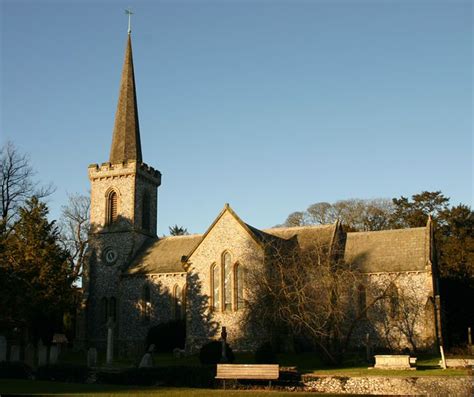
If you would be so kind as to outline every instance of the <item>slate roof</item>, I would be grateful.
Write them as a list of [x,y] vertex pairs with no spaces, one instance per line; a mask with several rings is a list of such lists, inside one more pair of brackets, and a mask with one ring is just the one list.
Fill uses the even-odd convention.
[[427,242],[427,228],[421,226],[420,228],[402,229],[381,231],[348,233],[345,248],[345,259],[346,263],[356,264],[364,272],[386,272],[413,271],[424,270],[428,260],[429,250]]
[[177,236],[173,236],[161,238],[157,240],[152,241],[144,246],[137,255],[130,266],[125,273],[131,275],[154,273],[170,273],[185,272],[181,260],[183,256],[185,256],[202,240],[202,235],[197,235]]
[[288,240],[293,237],[296,237],[299,247],[303,250],[309,250],[315,247],[327,248],[331,247],[333,237],[336,231],[337,225],[335,224],[328,225],[305,226],[295,227],[284,227],[269,229],[265,229],[264,232],[268,233],[280,238]]
[[112,163],[121,163],[128,160],[133,160],[138,162],[142,162],[142,157],[139,126],[138,113],[135,82],[131,41],[130,33],[128,36],[120,86],[119,98],[116,111],[114,129],[109,161]]

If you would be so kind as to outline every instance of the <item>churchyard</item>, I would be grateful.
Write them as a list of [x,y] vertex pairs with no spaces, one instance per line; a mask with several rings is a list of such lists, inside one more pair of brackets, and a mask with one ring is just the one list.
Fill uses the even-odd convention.
[[[23,377],[20,370],[11,372],[10,378],[6,377],[5,368],[9,367],[6,361],[0,364],[0,393],[51,393],[55,394],[76,393],[87,395],[113,395],[117,394],[144,395],[164,394],[172,396],[208,396],[235,395],[248,392],[255,396],[265,395],[284,396],[298,391],[298,395],[308,395],[312,392],[337,393],[345,393],[344,388],[351,387],[352,392],[359,390],[361,394],[371,394],[375,385],[379,389],[383,383],[392,389],[406,392],[408,383],[412,388],[415,383],[424,390],[443,389],[457,390],[462,395],[469,392],[468,387],[472,387],[472,368],[455,368],[441,369],[438,355],[418,355],[416,363],[416,370],[378,369],[371,369],[374,363],[368,363],[362,353],[349,355],[339,367],[329,367],[314,353],[297,353],[277,354],[277,361],[280,366],[280,379],[269,388],[268,382],[258,381],[230,381],[226,390],[222,390],[222,382],[214,380],[215,366],[202,365],[197,355],[185,356],[169,353],[151,354],[150,368],[138,368],[144,357],[137,357],[133,359],[115,358],[107,365],[107,352],[76,351],[55,345],[47,347],[41,343],[35,348],[28,346],[20,351],[19,347],[11,346],[8,358],[16,360],[17,368],[29,368],[34,369]],[[235,353],[235,364],[256,364],[255,355],[251,353]],[[0,359],[5,360],[5,344],[0,340]]]

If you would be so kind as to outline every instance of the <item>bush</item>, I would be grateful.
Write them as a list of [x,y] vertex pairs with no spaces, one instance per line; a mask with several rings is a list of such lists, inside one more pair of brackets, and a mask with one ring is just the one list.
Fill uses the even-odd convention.
[[88,370],[87,366],[81,365],[68,364],[62,363],[64,364],[56,364],[39,367],[36,373],[37,380],[44,380],[82,383],[86,381],[88,374]]
[[[222,356],[222,343],[219,341],[212,341],[202,346],[200,350],[199,357],[201,364],[208,365],[214,365],[221,362]],[[227,362],[232,363],[235,359],[234,353],[230,347],[226,342],[226,350]]]
[[183,349],[185,344],[186,331],[185,326],[185,322],[182,320],[175,320],[155,326],[149,329],[146,340],[147,348],[153,343],[155,346],[155,352],[166,353],[172,352],[174,348],[178,348]]
[[32,370],[29,366],[22,362],[0,362],[0,379],[30,379],[32,376]]
[[259,364],[277,364],[278,362],[277,358],[270,343],[266,342],[261,345],[255,352],[255,362]]
[[101,383],[125,385],[130,385],[151,386],[156,385],[186,387],[195,387],[210,388],[213,384],[215,373],[214,369],[209,367],[175,366],[170,367],[136,368],[126,370],[119,373],[101,372],[97,372],[97,380]]

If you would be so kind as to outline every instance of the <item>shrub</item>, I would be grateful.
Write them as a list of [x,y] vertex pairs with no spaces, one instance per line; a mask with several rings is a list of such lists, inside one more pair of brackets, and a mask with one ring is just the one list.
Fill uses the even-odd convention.
[[29,366],[22,362],[0,362],[0,379],[28,379],[32,377],[32,370]]
[[147,349],[151,344],[155,344],[155,352],[168,353],[172,352],[174,348],[178,348],[183,349],[185,344],[186,331],[185,326],[185,322],[182,320],[175,320],[155,326],[149,329],[146,340],[147,344]]
[[37,379],[42,380],[58,381],[67,382],[73,382],[82,383],[86,381],[88,374],[88,370],[87,366],[82,365],[68,364],[64,363],[62,364],[56,364],[43,366],[39,367],[36,373]]
[[[219,341],[212,341],[202,346],[200,350],[199,357],[201,364],[208,365],[214,365],[221,362],[222,356],[222,343]],[[230,363],[234,362],[235,358],[234,353],[230,347],[226,342],[226,351],[227,361]]]
[[215,374],[214,369],[209,367],[177,366],[172,366],[168,367],[140,368],[127,369],[119,373],[101,372],[97,372],[97,380],[102,383],[113,384],[150,386],[158,384],[165,386],[194,387],[199,387],[208,388],[212,387]]
[[268,342],[264,342],[255,352],[255,362],[259,364],[277,364],[278,362],[277,358],[270,343]]

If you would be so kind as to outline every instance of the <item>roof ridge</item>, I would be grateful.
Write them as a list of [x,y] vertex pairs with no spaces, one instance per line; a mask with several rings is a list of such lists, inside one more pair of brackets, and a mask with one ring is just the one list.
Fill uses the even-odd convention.
[[258,229],[268,233],[270,230],[293,230],[308,229],[327,228],[331,227],[335,227],[335,223],[330,223],[332,224],[314,225],[292,226],[290,227],[278,227],[262,229]]
[[425,230],[427,226],[422,226],[424,227],[403,228],[399,229],[388,229],[382,230],[368,231],[348,232],[347,234],[355,235],[356,234],[360,235],[364,234],[385,233],[395,233],[411,231],[418,230],[418,231]]

